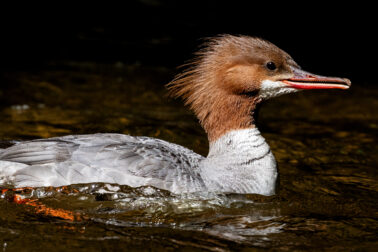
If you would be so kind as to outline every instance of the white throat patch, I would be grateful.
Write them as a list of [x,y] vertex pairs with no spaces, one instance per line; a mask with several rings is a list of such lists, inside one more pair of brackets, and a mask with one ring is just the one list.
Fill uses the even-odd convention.
[[284,94],[291,93],[299,91],[298,89],[288,87],[284,82],[278,81],[264,80],[261,84],[260,92],[259,93],[260,97],[264,99],[268,99],[274,97],[280,96]]

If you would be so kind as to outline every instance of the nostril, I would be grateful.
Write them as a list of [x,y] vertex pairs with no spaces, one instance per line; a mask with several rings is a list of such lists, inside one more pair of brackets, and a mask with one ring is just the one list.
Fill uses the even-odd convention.
[[305,77],[309,78],[313,78],[311,79],[317,78],[313,75],[308,75]]

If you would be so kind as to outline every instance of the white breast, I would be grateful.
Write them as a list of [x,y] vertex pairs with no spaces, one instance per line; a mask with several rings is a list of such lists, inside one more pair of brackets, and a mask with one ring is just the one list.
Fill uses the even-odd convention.
[[229,132],[214,142],[210,144],[210,149],[208,157],[201,162],[201,176],[209,190],[228,192],[247,193],[253,193],[265,195],[273,195],[275,191],[277,176],[276,161],[268,145],[257,128],[249,129],[235,130]]

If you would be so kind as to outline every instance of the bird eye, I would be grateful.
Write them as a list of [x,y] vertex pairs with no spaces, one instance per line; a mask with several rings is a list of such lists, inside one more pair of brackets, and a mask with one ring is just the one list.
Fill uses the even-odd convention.
[[270,70],[275,70],[277,68],[274,62],[268,62],[266,65],[266,67]]

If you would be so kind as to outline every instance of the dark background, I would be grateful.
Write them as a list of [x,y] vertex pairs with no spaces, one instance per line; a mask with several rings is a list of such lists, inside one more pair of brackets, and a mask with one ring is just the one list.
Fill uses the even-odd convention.
[[221,33],[242,34],[262,37],[274,43],[289,53],[304,69],[320,74],[347,77],[355,83],[365,84],[375,82],[375,46],[376,20],[375,7],[354,2],[329,5],[331,1],[325,2],[277,3],[272,1],[182,1],[140,0],[138,1],[125,1],[121,4],[69,4],[65,2],[46,4],[40,6],[19,4],[15,6],[3,6],[1,12],[1,54],[0,61],[1,71],[11,71],[17,69],[37,69],[43,67],[48,61],[90,61],[112,63],[120,61],[127,64],[137,63],[142,65],[176,67],[190,58],[192,53],[200,43],[200,38],[217,35]]

